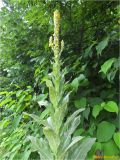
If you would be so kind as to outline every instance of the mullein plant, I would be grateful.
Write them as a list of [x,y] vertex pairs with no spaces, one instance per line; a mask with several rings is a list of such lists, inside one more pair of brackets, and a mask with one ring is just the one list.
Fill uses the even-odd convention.
[[54,53],[54,59],[52,65],[53,66],[52,71],[49,78],[45,80],[46,84],[49,89],[49,98],[50,102],[48,107],[49,109],[49,115],[47,119],[45,120],[41,120],[40,122],[43,126],[43,134],[44,134],[43,138],[38,138],[31,136],[29,137],[31,141],[33,151],[37,151],[39,153],[40,157],[41,160],[84,160],[86,157],[88,152],[91,148],[95,141],[95,138],[84,137],[80,136],[75,137],[73,136],[74,132],[80,123],[80,116],[79,114],[85,109],[83,108],[76,111],[65,120],[66,119],[69,100],[70,91],[69,94],[66,90],[67,84],[65,81],[65,77],[64,70],[61,70],[61,67],[62,63],[60,59],[61,54],[64,48],[64,43],[63,39],[60,43],[59,37],[60,25],[60,14],[58,10],[57,9],[54,13],[54,32],[53,36],[50,37],[49,41],[49,45],[52,49]]

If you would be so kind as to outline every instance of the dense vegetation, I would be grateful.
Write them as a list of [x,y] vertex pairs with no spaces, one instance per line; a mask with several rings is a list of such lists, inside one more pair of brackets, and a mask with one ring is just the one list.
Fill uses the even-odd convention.
[[[20,159],[24,160],[31,159],[47,159],[47,157],[59,159],[75,159],[76,154],[80,152],[78,159],[82,156],[89,160],[93,160],[95,155],[119,157],[120,142],[118,96],[119,96],[118,83],[119,75],[118,71],[120,66],[118,54],[119,50],[118,44],[119,42],[119,18],[120,10],[118,5],[118,1],[97,1],[63,0],[18,0],[4,0],[4,7],[1,9],[0,14],[0,77],[0,160],[15,160]],[[61,23],[60,42],[63,38],[62,45],[62,54],[56,65],[55,56],[55,50],[49,47],[49,37],[54,34],[53,13],[57,8],[61,14]],[[55,109],[59,98],[59,106],[64,107],[63,111]],[[55,131],[48,134],[48,128],[54,126]],[[69,135],[67,145],[64,143],[66,134]],[[65,158],[62,151],[65,151]],[[55,88],[51,85],[56,84]],[[61,149],[59,149],[59,143]]]

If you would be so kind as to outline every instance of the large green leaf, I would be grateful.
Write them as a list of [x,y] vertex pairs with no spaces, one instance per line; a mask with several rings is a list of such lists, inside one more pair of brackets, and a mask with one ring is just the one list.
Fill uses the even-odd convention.
[[97,131],[97,138],[99,142],[106,142],[111,139],[115,131],[115,127],[112,123],[105,121],[101,122],[98,126]]
[[75,141],[71,141],[71,137],[74,132],[80,123],[80,116],[77,115],[85,109],[80,109],[76,111],[69,117],[68,118],[64,125],[64,126],[61,132],[61,145],[60,149],[61,147],[61,151],[62,153],[60,154],[64,154],[65,150],[72,145],[76,143],[75,142],[77,143],[81,138],[81,137],[74,139],[73,140]]
[[100,73],[101,72],[105,73],[103,74],[107,74],[107,73],[111,67],[112,65],[116,60],[116,58],[112,58],[110,59],[109,59],[106,61],[104,63],[101,67]]
[[76,116],[78,117],[75,117],[73,121],[70,121],[68,127],[67,125],[67,129],[65,126],[66,131],[65,129],[63,133],[63,130],[61,136],[65,136],[66,138],[63,143],[62,149],[63,151],[67,149],[66,148],[70,145],[71,137],[71,136],[74,132],[80,123],[80,116]]
[[113,140],[111,140],[105,143],[102,143],[102,147],[104,154],[104,155],[109,156],[115,156],[116,159],[119,159],[120,157],[118,156],[119,152],[119,150],[117,146],[116,145]]
[[119,148],[120,150],[120,132],[116,132],[116,134],[115,132],[113,137],[116,144]]
[[118,113],[118,107],[116,103],[117,102],[111,101],[107,102],[104,106],[104,109],[110,112],[114,112]]

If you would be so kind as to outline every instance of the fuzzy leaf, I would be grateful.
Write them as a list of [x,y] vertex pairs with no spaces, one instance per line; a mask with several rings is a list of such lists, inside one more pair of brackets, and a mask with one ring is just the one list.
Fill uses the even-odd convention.
[[76,129],[80,123],[80,116],[79,116],[75,117],[75,118],[72,122],[70,127],[68,131],[68,134],[73,134]]
[[31,140],[32,146],[32,151],[38,151],[38,152],[40,156],[41,160],[53,160],[53,156],[51,152],[48,144],[47,141],[46,141],[41,138],[39,139],[35,137],[31,136],[27,137]]
[[84,111],[84,108],[82,108],[76,111],[69,117],[65,123],[63,128],[63,132],[69,129],[71,125],[71,124],[74,120],[77,115],[81,112]]
[[50,100],[53,105],[54,108],[56,108],[58,103],[56,98],[57,98],[54,86],[53,87],[52,81],[48,80],[46,80],[46,84],[49,89],[49,94]]
[[57,108],[54,114],[53,120],[54,126],[55,124],[56,133],[59,133],[59,130],[62,124],[63,120],[65,116],[66,110],[66,108],[62,107],[58,107],[60,108]]
[[86,138],[82,140],[83,141],[77,144],[77,145],[72,147],[70,151],[70,153],[68,152],[69,153],[69,157],[68,158],[72,160],[85,160],[88,152],[89,152],[92,146],[95,142],[96,139],[94,138]]
[[58,146],[59,148],[60,141],[59,137],[56,135],[54,131],[47,127],[46,126],[43,130],[44,133],[46,138],[47,138],[48,141],[51,149],[54,154],[58,153],[57,152]]
[[66,149],[65,152],[67,152],[71,147],[82,139],[84,138],[81,136],[76,136],[78,137],[74,137],[73,136],[72,141]]

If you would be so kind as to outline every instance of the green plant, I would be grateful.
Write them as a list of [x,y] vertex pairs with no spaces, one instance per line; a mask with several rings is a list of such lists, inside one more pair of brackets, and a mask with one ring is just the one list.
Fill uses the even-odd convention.
[[79,113],[84,110],[84,108],[76,111],[70,116],[68,117],[66,121],[65,122],[65,117],[67,113],[67,109],[69,101],[69,98],[70,92],[68,94],[66,90],[67,83],[65,82],[64,73],[65,75],[64,70],[61,71],[61,64],[60,56],[62,52],[64,47],[64,43],[62,39],[61,44],[61,50],[60,47],[59,37],[60,21],[60,14],[58,10],[57,9],[54,13],[54,40],[52,36],[50,38],[49,45],[52,49],[54,53],[53,71],[50,75],[50,79],[46,79],[46,84],[49,89],[49,93],[50,103],[48,107],[49,107],[49,117],[45,120],[41,122],[44,126],[43,128],[43,132],[45,136],[45,138],[41,138],[39,139],[35,137],[31,136],[29,137],[32,143],[33,150],[37,150],[40,155],[40,158],[44,160],[46,159],[57,160],[73,159],[76,160],[80,159],[84,160],[88,152],[94,143],[95,142],[95,138],[84,137],[78,136],[76,137],[72,135],[80,123],[80,117]]
[[[32,119],[27,115],[26,116],[23,112],[27,111],[29,107],[29,112],[31,112],[33,107],[35,107],[41,96],[40,94],[39,97],[33,95],[33,88],[32,90],[31,86],[27,86],[27,88],[26,90],[18,89],[16,91],[12,92],[4,91],[5,92],[0,92],[0,106],[1,112],[0,119],[0,160],[4,160],[8,159],[13,160],[19,159],[28,160],[28,159],[31,154],[30,143],[26,137],[31,133],[32,134],[40,134],[40,127],[38,130],[38,125],[36,125],[36,122],[30,120]],[[34,113],[38,113],[38,108],[34,109]]]
[[[81,114],[81,121],[73,135],[75,136],[92,137],[97,137],[96,142],[95,142],[86,159],[93,160],[96,153],[96,151],[104,152],[104,156],[110,155],[115,156],[119,156],[119,130],[118,85],[118,72],[120,65],[118,56],[119,50],[118,44],[119,40],[119,7],[118,1],[103,1],[99,2],[95,1],[82,1],[76,0],[72,1],[60,0],[39,0],[30,1],[28,0],[21,0],[17,1],[13,0],[2,0],[4,5],[0,10],[0,76],[0,90],[10,93],[0,96],[1,101],[0,106],[0,159],[23,159],[22,155],[27,154],[30,147],[30,141],[27,143],[27,136],[32,135],[38,138],[43,136],[41,125],[42,121],[50,115],[48,97],[48,89],[44,81],[52,69],[52,58],[50,48],[49,50],[48,37],[52,34],[53,23],[51,16],[55,8],[58,8],[63,16],[62,23],[61,37],[65,42],[65,46],[61,56],[61,62],[64,60],[62,67],[65,68],[65,79],[70,82],[68,83],[65,89],[72,90],[69,101],[68,114],[66,114],[64,121],[65,122],[68,116],[72,114],[76,109],[85,108],[85,109]],[[33,152],[28,155],[30,156],[25,159],[39,159],[37,152]],[[104,141],[103,141],[97,133],[100,128],[104,128],[105,132],[101,136]],[[31,86],[32,93],[29,92],[26,86]],[[108,136],[110,131],[111,135],[109,140],[105,140]],[[102,122],[106,122],[112,130],[108,130],[107,124]],[[16,141],[16,137],[18,137],[19,141]],[[12,141],[14,144],[11,148]],[[18,132],[23,130],[24,132]]]

